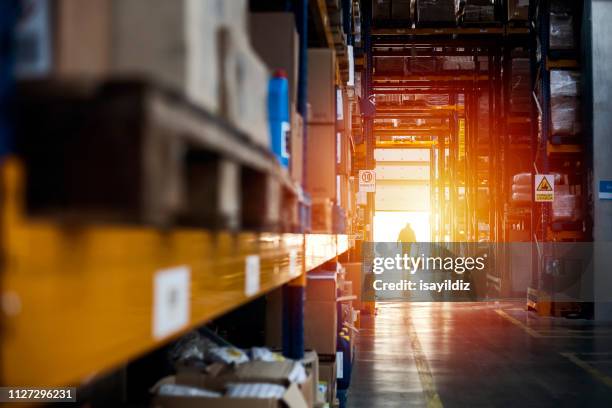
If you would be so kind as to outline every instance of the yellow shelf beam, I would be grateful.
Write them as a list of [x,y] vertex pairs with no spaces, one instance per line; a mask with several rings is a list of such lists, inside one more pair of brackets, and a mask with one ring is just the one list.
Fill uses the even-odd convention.
[[[333,235],[307,236],[299,234],[247,233],[234,234],[185,228],[165,231],[148,227],[104,225],[60,225],[49,221],[29,218],[23,213],[22,168],[16,160],[10,158],[0,168],[3,195],[1,234],[3,264],[0,285],[2,292],[2,333],[0,337],[0,377],[3,384],[19,386],[41,386],[76,385],[84,379],[114,368],[155,348],[167,341],[303,274],[306,268],[313,268],[347,250],[346,237]],[[154,281],[159,272],[174,267],[186,267],[190,272],[187,322],[163,337],[156,336],[153,329]],[[246,294],[246,258],[253,255],[259,256],[259,289]]]

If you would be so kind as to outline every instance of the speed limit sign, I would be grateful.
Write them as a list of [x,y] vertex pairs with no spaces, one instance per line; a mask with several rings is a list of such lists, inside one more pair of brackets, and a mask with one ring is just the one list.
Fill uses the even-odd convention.
[[376,175],[375,170],[359,170],[359,192],[376,192]]

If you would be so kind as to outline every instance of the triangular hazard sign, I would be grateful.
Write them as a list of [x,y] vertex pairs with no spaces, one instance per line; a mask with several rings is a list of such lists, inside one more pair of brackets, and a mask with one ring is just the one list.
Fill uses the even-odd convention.
[[536,189],[538,191],[553,191],[553,189],[551,185],[546,177],[543,177]]

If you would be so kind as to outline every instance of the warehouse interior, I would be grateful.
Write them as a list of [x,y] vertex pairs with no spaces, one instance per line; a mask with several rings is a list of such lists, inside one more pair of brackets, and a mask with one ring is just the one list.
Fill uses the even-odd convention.
[[0,13],[0,406],[166,407],[289,408],[612,406],[612,123],[612,1],[601,0],[1,0]]

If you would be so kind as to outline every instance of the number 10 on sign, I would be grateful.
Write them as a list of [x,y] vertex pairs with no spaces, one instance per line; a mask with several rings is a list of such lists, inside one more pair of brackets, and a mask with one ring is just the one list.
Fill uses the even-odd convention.
[[359,170],[359,192],[376,192],[376,174],[374,170]]

